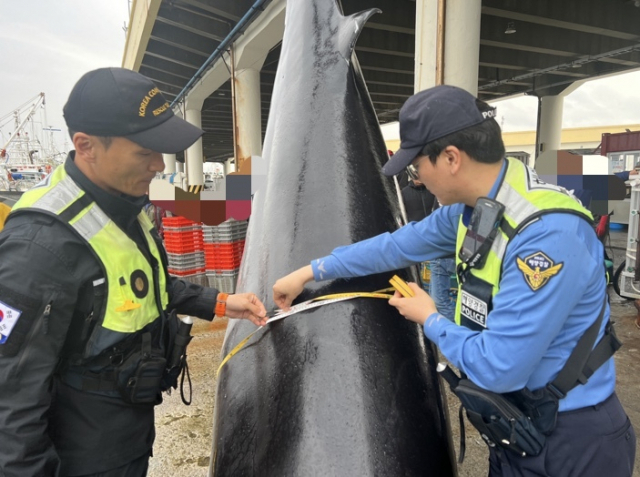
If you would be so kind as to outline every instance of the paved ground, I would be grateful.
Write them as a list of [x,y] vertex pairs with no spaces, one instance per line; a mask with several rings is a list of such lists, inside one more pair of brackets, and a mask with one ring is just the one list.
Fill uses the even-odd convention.
[[4,191],[0,191],[0,202],[4,203],[9,206],[12,207],[17,201],[22,194],[23,193]]
[[[182,404],[178,393],[174,393],[165,399],[165,403],[157,408],[156,420],[157,426],[157,438],[149,473],[149,477],[157,477],[169,475],[177,477],[199,477],[207,475],[210,454],[213,408],[215,400],[215,371],[220,361],[220,352],[227,320],[217,320],[212,323],[198,321],[194,326],[194,338],[189,348],[189,360],[194,390],[193,404],[188,407]],[[616,323],[616,331],[624,346],[616,355],[618,377],[617,392],[638,433],[640,434],[640,395],[638,381],[640,374],[640,331],[634,325],[636,310],[631,301],[623,300],[610,290],[613,318]],[[459,477],[475,477],[487,474],[487,448],[473,428],[467,425],[467,454],[464,462],[459,468]],[[626,242],[626,231],[612,233],[612,242],[615,265],[621,262],[624,255],[623,248]],[[454,447],[458,452],[459,432],[457,418],[458,399],[449,393],[447,397],[451,412]],[[636,468],[640,467],[640,449],[637,451]],[[640,469],[634,475],[640,475]]]

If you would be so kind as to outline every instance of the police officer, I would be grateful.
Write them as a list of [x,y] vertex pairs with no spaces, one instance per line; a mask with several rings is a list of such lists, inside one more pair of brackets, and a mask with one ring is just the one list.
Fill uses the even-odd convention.
[[145,476],[154,438],[154,405],[160,403],[160,390],[166,388],[166,360],[175,334],[176,312],[211,320],[215,315],[249,319],[257,325],[265,324],[265,308],[254,294],[228,295],[168,276],[164,248],[143,210],[150,181],[164,168],[162,154],[184,151],[204,133],[175,115],[156,86],[141,74],[120,68],[103,68],[85,74],[74,87],[63,111],[75,148],[64,163],[36,187],[25,193],[14,207],[0,239],[0,475],[8,477],[45,476]]
[[[590,225],[591,215],[567,191],[539,180],[535,172],[517,161],[504,159],[505,150],[493,108],[463,90],[450,86],[439,86],[416,94],[407,101],[400,113],[401,148],[383,168],[383,173],[392,176],[409,165],[443,205],[426,219],[359,243],[342,247],[277,281],[273,287],[275,303],[286,310],[308,281],[326,279],[361,276],[400,268],[455,253],[460,279],[455,324],[439,314],[430,296],[415,284],[410,284],[416,297],[402,298],[398,293],[389,301],[408,319],[422,325],[425,334],[451,362],[481,388],[498,393],[541,389],[554,380],[584,332],[604,313],[597,340],[603,339],[609,319],[602,246]],[[523,456],[498,445],[490,447],[490,475],[630,476],[635,462],[635,433],[615,393],[614,359],[609,356],[585,384],[578,385],[559,401],[558,421],[539,456]],[[505,208],[499,232],[488,250],[482,251],[484,263],[470,261],[465,249],[471,246],[471,252],[480,252],[483,238],[469,221],[480,197],[488,197]]]

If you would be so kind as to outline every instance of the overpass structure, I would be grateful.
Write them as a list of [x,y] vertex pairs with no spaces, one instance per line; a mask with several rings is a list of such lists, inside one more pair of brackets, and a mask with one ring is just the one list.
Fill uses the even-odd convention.
[[[403,102],[415,92],[440,83],[457,85],[488,101],[524,93],[539,97],[537,151],[559,149],[562,119],[563,97],[584,82],[594,78],[631,71],[640,68],[640,0],[341,0],[343,11],[347,14],[378,7],[382,12],[368,22],[356,43],[356,52],[380,123],[395,121]],[[204,137],[181,155],[165,157],[166,173],[181,170],[185,161],[188,185],[203,185],[202,161],[226,162],[232,157],[240,167],[249,158],[260,154],[279,57],[284,25],[285,0],[133,0],[123,60],[124,67],[139,71],[153,80],[185,119],[205,129]]]

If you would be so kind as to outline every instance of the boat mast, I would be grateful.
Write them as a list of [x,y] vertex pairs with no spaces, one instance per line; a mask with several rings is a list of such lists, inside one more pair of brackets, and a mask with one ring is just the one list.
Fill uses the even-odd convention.
[[22,129],[26,123],[35,113],[35,112],[40,105],[44,104],[44,93],[39,93],[36,102],[32,104],[23,120],[20,122],[20,110],[18,109],[14,111],[14,114],[16,125],[14,132],[10,136],[6,144],[0,150],[0,157],[4,158],[6,154],[6,150],[15,138],[19,136]]

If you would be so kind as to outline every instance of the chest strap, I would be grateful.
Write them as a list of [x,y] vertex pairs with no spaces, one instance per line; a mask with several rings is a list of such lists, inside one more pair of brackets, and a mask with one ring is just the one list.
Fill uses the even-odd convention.
[[559,399],[563,398],[574,388],[580,384],[585,384],[597,369],[613,356],[622,345],[616,335],[611,320],[607,323],[604,335],[595,348],[593,348],[601,324],[608,299],[607,292],[598,318],[582,335],[564,366],[553,382],[549,383],[546,388]]

